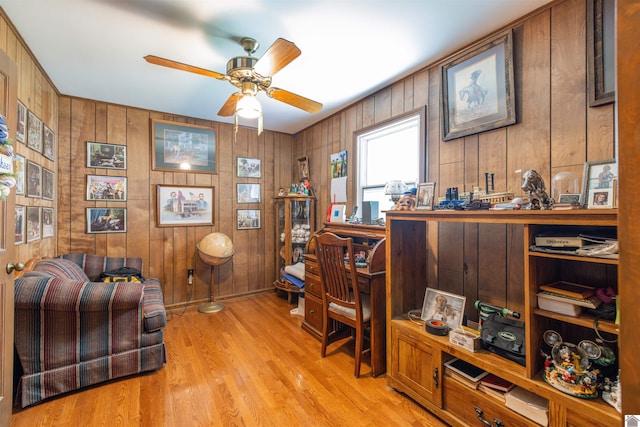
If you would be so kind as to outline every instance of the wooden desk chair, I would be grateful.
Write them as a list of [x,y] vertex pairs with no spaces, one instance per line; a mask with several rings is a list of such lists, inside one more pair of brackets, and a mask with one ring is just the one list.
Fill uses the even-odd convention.
[[[317,238],[317,255],[319,264],[323,302],[323,327],[321,357],[325,357],[327,345],[331,342],[340,337],[336,329],[329,332],[330,319],[338,321],[355,329],[355,378],[359,377],[362,355],[370,351],[370,348],[363,349],[365,328],[370,327],[370,311],[369,296],[358,291],[356,270],[353,252],[352,239],[339,237],[332,233],[322,233]],[[349,270],[345,261],[345,254],[349,254],[348,262]]]

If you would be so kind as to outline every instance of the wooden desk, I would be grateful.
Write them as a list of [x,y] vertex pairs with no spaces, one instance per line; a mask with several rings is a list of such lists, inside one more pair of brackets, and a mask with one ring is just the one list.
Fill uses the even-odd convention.
[[370,295],[371,315],[371,326],[370,335],[372,376],[378,376],[386,371],[386,300],[385,289],[386,283],[385,258],[385,228],[378,226],[369,226],[346,224],[326,224],[320,229],[308,241],[305,256],[305,315],[302,324],[302,328],[320,341],[323,327],[322,300],[319,267],[315,253],[316,239],[317,235],[326,232],[331,232],[343,237],[352,237],[355,252],[364,251],[369,254],[369,265],[365,268],[357,268],[357,280],[359,291]]

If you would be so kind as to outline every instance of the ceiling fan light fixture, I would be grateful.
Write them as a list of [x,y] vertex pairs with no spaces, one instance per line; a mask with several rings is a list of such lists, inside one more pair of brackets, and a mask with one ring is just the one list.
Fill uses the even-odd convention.
[[236,114],[240,117],[248,119],[254,119],[262,117],[262,111],[261,106],[259,102],[254,95],[243,95],[241,99],[237,101]]

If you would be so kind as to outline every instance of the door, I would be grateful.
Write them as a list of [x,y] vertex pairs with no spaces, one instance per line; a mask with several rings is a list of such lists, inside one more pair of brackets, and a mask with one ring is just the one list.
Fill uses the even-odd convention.
[[[13,188],[7,201],[0,202],[0,330],[1,334],[0,343],[0,426],[10,426],[12,410],[13,372],[14,305],[13,274],[7,274],[5,267],[8,262],[14,261],[15,237],[15,193]],[[5,117],[5,121],[9,129],[9,137],[15,141],[15,128],[17,121],[17,65],[0,49],[0,113]]]

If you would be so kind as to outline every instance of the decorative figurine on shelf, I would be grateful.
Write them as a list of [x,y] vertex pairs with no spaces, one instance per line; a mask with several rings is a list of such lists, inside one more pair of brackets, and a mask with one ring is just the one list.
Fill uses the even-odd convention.
[[523,181],[521,188],[527,193],[529,200],[529,205],[527,209],[534,210],[547,210],[552,208],[554,201],[546,192],[546,187],[543,178],[535,170],[529,169],[522,175]]
[[394,210],[416,210],[416,195],[417,189],[413,188],[408,191],[404,193],[396,203]]
[[11,141],[8,137],[8,128],[6,124],[4,116],[0,115],[0,200],[6,200],[10,194],[10,189],[16,185],[16,180],[13,171],[13,148]]

